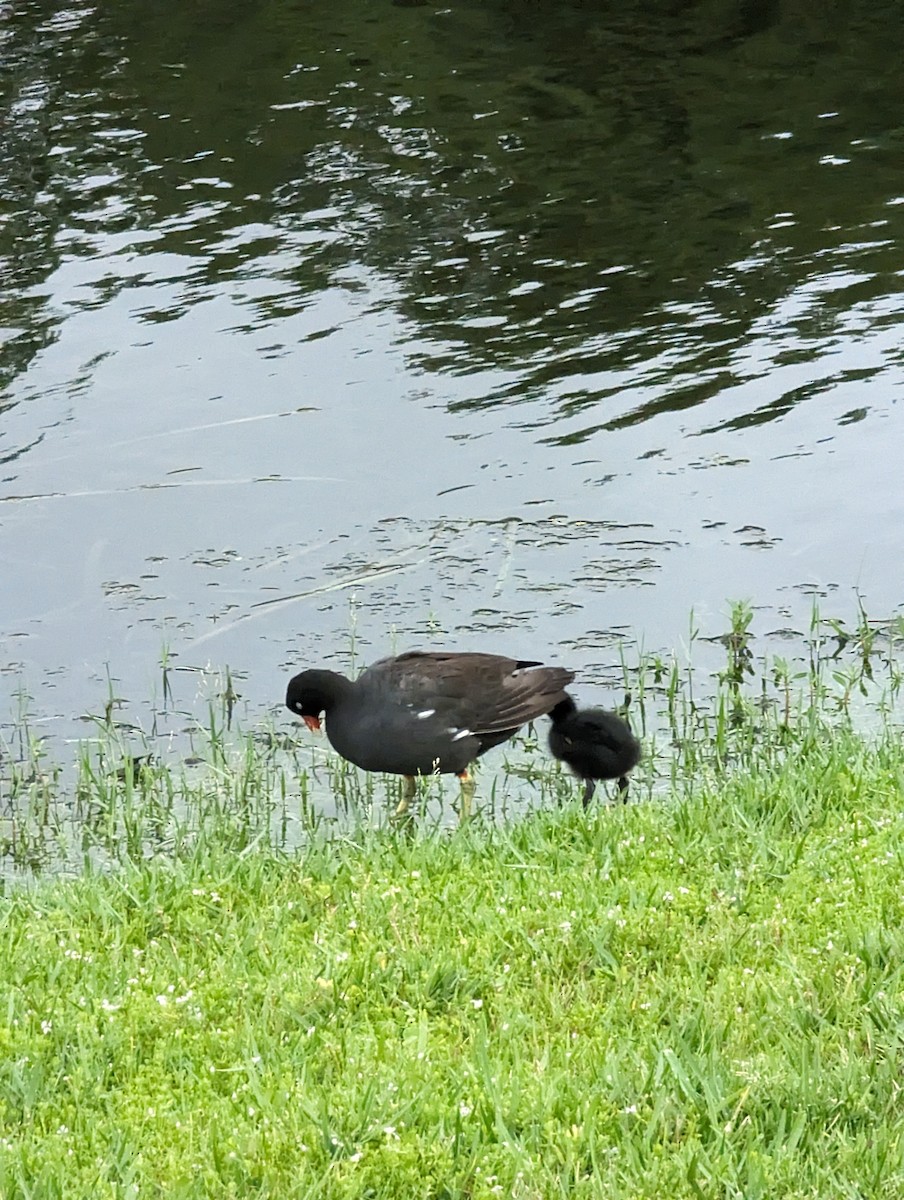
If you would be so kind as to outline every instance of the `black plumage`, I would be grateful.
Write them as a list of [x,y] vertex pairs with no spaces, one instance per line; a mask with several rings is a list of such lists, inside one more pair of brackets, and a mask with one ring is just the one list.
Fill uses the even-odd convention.
[[567,696],[549,713],[552,723],[549,734],[549,747],[554,756],[565,763],[585,785],[583,799],[585,807],[591,802],[597,780],[617,779],[619,790],[625,799],[628,786],[627,775],[641,759],[641,747],[626,721],[616,713],[600,709],[579,709],[571,697]]
[[320,716],[325,713],[327,737],[337,753],[365,770],[414,776],[436,773],[465,774],[470,763],[491,748],[509,739],[522,725],[550,712],[567,698],[564,688],[574,677],[570,670],[491,654],[412,651],[375,662],[353,681],[331,670],[307,670],[290,679],[285,703],[313,729],[320,729]]

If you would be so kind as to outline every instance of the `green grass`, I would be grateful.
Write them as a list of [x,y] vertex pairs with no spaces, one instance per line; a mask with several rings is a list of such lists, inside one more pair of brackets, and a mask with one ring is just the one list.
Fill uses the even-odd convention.
[[0,902],[0,1194],[4,1197],[208,1197],[874,1197],[904,1195],[904,1121],[900,1077],[904,1016],[904,872],[904,752],[893,738],[869,747],[851,731],[808,744],[771,773],[744,773],[680,800],[583,812],[576,804],[501,828],[480,824],[456,833],[374,831],[332,842],[317,839],[293,856],[205,841],[185,853],[13,891]]
[[[901,632],[862,621],[856,634],[814,640],[809,663],[752,662],[749,607],[733,607],[725,663],[706,701],[692,672],[650,658],[626,676],[648,754],[628,804],[582,810],[573,787],[528,735],[514,751],[500,791],[531,792],[534,810],[504,822],[483,776],[484,813],[462,829],[447,821],[431,786],[427,818],[394,828],[392,788],[271,732],[232,737],[226,728],[234,697],[211,711],[188,763],[137,762],[138,746],[105,709],[99,738],[62,769],[22,720],[0,770],[0,854],[8,869],[0,904],[0,1197],[4,1200],[125,1200],[132,1197],[374,1200],[591,1197],[612,1200],[904,1197],[904,921],[904,747],[893,716],[901,685],[893,654]],[[336,820],[322,821],[316,800],[326,790],[336,800]]]

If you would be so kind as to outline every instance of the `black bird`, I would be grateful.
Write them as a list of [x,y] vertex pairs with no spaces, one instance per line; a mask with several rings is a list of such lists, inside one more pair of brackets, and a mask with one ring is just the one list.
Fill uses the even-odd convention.
[[575,775],[585,783],[583,802],[586,808],[592,799],[597,781],[603,779],[617,779],[619,790],[626,801],[628,784],[627,775],[641,759],[641,747],[626,721],[615,713],[600,709],[579,709],[571,697],[567,695],[550,713],[552,724],[549,734],[549,747],[554,756],[568,765]]
[[327,738],[338,754],[365,770],[405,775],[407,785],[398,812],[405,813],[415,788],[414,776],[454,772],[461,780],[462,816],[468,816],[475,785],[467,767],[479,756],[512,737],[522,725],[548,713],[569,700],[564,689],[575,677],[570,670],[491,654],[412,651],[376,662],[353,681],[331,670],[309,669],[293,677],[288,684],[285,704],[313,730],[320,730],[320,716],[325,713]]

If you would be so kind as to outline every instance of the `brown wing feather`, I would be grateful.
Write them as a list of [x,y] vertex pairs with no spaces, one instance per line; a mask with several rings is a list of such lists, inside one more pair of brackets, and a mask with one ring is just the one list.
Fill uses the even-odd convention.
[[475,714],[468,725],[477,733],[493,733],[517,727],[548,713],[563,697],[564,689],[574,678],[574,673],[559,667],[519,672],[501,681],[497,692],[488,691],[475,698]]
[[451,653],[412,651],[374,664],[366,674],[379,668],[385,682],[405,698],[405,702],[420,707],[440,705],[454,709],[456,721],[476,733],[494,733],[516,728],[549,712],[563,698],[563,689],[574,679],[574,673],[563,668],[545,667],[538,663],[481,653]]

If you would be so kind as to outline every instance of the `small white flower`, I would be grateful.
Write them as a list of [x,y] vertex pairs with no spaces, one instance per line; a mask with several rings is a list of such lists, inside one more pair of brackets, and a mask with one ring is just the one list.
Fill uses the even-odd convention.
[[471,1002],[472,1006],[475,1010],[480,1010],[483,1006],[483,1000],[480,998],[474,998]]

